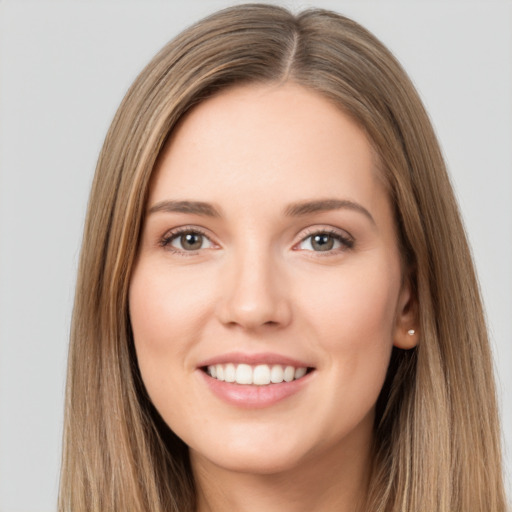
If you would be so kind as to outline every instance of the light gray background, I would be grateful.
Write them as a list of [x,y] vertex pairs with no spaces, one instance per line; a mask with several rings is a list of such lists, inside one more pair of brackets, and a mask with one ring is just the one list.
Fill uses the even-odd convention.
[[[181,2],[135,1],[12,1],[0,2],[0,512],[44,512],[56,509],[67,341],[77,260],[89,186],[102,140],[119,102],[132,80],[154,53],[185,26],[216,9],[238,2],[209,0]],[[396,53],[418,87],[430,113],[444,149],[470,237],[486,304],[498,374],[506,445],[509,494],[512,469],[512,161],[512,7],[511,1],[342,1],[311,2],[280,2],[295,9],[314,5],[333,9],[356,19],[373,31]]]

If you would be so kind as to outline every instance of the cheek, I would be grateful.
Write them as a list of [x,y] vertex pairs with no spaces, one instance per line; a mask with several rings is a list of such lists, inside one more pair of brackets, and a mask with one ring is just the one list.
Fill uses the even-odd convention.
[[322,287],[323,293],[310,295],[302,307],[303,314],[309,319],[308,323],[313,326],[322,349],[330,365],[337,367],[339,374],[347,377],[347,381],[353,379],[365,387],[374,375],[377,382],[384,379],[393,343],[393,332],[399,288],[400,272],[397,268],[375,264],[370,265],[346,267],[340,270],[339,274],[325,279]]
[[198,333],[198,326],[201,321],[201,308],[197,305],[202,301],[199,294],[201,290],[188,280],[179,278],[179,273],[172,274],[166,266],[148,259],[139,263],[135,268],[130,284],[129,295],[129,312],[138,364],[143,382],[153,403],[168,424],[173,424],[177,421],[175,417],[190,398],[182,389],[182,380],[185,375],[193,372],[194,368],[189,359],[190,347],[197,343]]
[[153,378],[161,369],[163,358],[166,357],[166,364],[186,364],[185,356],[189,347],[195,343],[204,317],[205,293],[205,289],[195,280],[180,279],[180,273],[172,274],[169,269],[157,264],[153,265],[143,263],[136,266],[130,285],[129,296],[129,307],[131,324],[138,361],[144,380],[146,376]]

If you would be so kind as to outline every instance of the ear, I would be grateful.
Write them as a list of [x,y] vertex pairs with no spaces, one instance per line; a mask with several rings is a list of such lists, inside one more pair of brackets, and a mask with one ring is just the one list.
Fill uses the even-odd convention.
[[415,347],[419,341],[419,326],[418,303],[416,295],[413,291],[409,278],[405,278],[400,293],[397,306],[393,339],[393,345],[398,348],[407,350]]

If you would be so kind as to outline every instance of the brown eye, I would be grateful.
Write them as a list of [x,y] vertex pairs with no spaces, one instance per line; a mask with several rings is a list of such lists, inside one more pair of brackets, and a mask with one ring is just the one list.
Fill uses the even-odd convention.
[[164,239],[162,245],[170,248],[179,252],[188,252],[197,251],[203,249],[211,248],[213,245],[208,237],[197,231],[190,230],[188,231],[183,231],[172,234]]
[[316,251],[326,251],[331,250],[334,246],[334,242],[335,242],[334,238],[330,235],[326,234],[318,234],[311,237],[311,244],[312,248]]
[[337,232],[325,232],[319,231],[308,236],[301,241],[298,247],[302,250],[317,252],[331,252],[335,253],[342,250],[351,248],[355,245],[352,239]]
[[198,233],[187,233],[181,235],[178,239],[181,245],[184,250],[197,250],[201,248],[203,241],[203,236]]

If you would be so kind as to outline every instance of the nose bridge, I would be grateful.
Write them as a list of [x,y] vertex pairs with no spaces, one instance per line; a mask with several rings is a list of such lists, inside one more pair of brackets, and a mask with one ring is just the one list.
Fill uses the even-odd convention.
[[267,325],[284,326],[289,322],[291,313],[289,301],[286,291],[285,276],[280,272],[278,259],[269,246],[259,243],[248,242],[233,250],[231,257],[227,259],[223,274],[223,296],[221,302],[220,314],[222,322],[226,324],[235,324],[248,329],[254,329],[260,326]]

